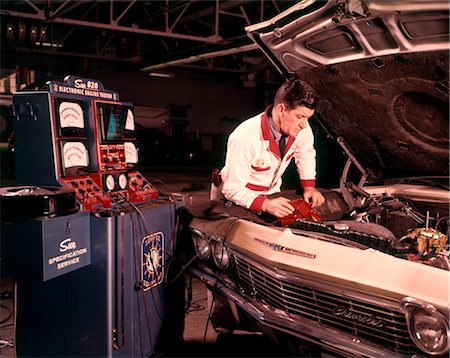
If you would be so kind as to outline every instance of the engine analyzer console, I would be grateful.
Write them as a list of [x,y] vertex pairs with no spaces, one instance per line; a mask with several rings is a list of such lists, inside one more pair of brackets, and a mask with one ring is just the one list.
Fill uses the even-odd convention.
[[16,149],[15,153],[16,165],[16,183],[24,185],[57,185],[72,188],[82,209],[93,211],[109,207],[120,202],[137,202],[156,200],[157,191],[136,168],[138,161],[138,150],[136,140],[136,131],[133,106],[129,103],[120,102],[118,92],[106,90],[101,82],[68,75],[63,82],[51,81],[47,82],[43,91],[18,92],[13,95],[13,113],[15,117]]

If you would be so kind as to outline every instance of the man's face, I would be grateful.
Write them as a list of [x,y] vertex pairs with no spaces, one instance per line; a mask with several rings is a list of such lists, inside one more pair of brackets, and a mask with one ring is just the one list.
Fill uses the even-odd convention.
[[311,109],[304,106],[298,106],[293,109],[289,110],[285,104],[280,104],[280,128],[282,132],[290,136],[297,136],[300,131],[305,128],[309,119],[314,113],[314,109]]

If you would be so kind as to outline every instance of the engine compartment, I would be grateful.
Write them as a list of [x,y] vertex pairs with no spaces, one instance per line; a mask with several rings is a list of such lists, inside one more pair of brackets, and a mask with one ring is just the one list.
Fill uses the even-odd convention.
[[449,254],[449,202],[448,198],[449,192],[443,189],[420,186],[412,184],[395,184],[387,186],[362,188],[350,185],[352,194],[339,192],[337,198],[335,194],[331,200],[327,200],[327,205],[336,206],[336,200],[342,199],[341,208],[345,205],[345,195],[352,195],[353,200],[351,205],[347,205],[348,211],[340,211],[341,216],[336,219],[336,213],[331,220],[326,209],[318,210],[325,220],[314,222],[310,220],[298,219],[290,226],[294,233],[303,234],[313,232],[324,234],[327,240],[346,245],[356,246],[362,249],[372,248],[407,260],[419,262],[441,268],[450,271]]

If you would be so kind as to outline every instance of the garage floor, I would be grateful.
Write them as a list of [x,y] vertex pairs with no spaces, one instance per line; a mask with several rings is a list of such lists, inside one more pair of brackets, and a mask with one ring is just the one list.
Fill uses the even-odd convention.
[[286,354],[260,333],[241,331],[236,331],[231,334],[226,335],[222,334],[218,335],[214,330],[208,320],[208,315],[209,309],[207,301],[205,285],[195,278],[193,281],[193,300],[185,320],[185,329],[184,336],[185,342],[184,347],[177,347],[176,352],[160,352],[158,356],[202,357],[270,357],[274,356],[279,357]]

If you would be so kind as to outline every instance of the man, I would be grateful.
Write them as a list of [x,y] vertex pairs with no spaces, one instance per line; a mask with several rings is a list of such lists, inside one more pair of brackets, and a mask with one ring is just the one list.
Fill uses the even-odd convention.
[[322,194],[315,188],[316,168],[316,156],[313,133],[308,123],[309,118],[313,115],[317,102],[313,89],[304,81],[297,79],[293,79],[285,82],[276,93],[273,106],[269,106],[265,112],[249,119],[240,124],[229,136],[225,164],[221,172],[222,185],[221,192],[226,199],[238,205],[256,212],[264,211],[277,217],[281,217],[291,214],[294,210],[288,199],[282,196],[272,197],[270,196],[281,191],[282,177],[293,156],[303,190],[303,196],[313,207],[320,206],[325,200]]

